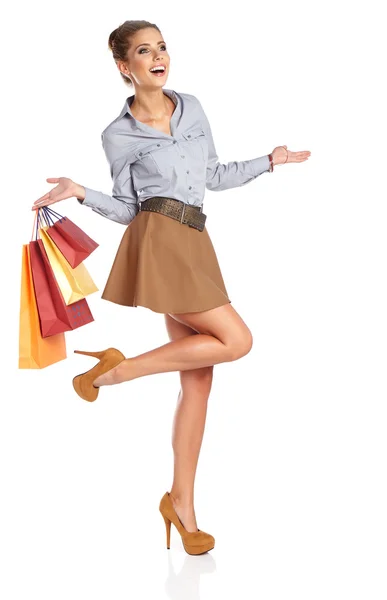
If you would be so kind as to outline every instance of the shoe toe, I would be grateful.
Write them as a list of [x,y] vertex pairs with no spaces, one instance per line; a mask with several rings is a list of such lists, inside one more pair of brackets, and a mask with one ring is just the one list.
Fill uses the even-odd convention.
[[79,375],[74,377],[72,383],[73,383],[73,387],[76,393],[83,399],[90,402],[94,401],[98,398],[99,389],[91,385],[87,386],[86,390],[83,379],[83,375]]
[[211,542],[215,543],[215,537],[210,534],[201,530],[198,530],[202,535],[203,536],[202,539],[205,540],[206,543]]
[[201,554],[206,552],[210,550],[214,547],[215,543],[215,539],[212,535],[198,529],[198,532],[193,532],[184,540],[184,544],[186,551],[190,554]]

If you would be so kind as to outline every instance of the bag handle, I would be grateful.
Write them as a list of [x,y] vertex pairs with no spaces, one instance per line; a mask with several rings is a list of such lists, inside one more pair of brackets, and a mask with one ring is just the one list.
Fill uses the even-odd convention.
[[35,240],[35,241],[40,237],[39,232],[39,228],[43,227],[46,225],[50,226],[50,224],[47,220],[43,211],[42,212],[42,208],[38,208],[36,212],[37,212],[36,219]]
[[[31,235],[31,241],[36,241],[40,237],[39,232],[39,228],[41,227],[54,225],[54,221],[50,213],[59,214],[51,210],[47,209],[47,207],[40,207],[35,210],[34,220]],[[65,218],[64,216],[60,218]],[[35,238],[33,237],[35,233]]]
[[58,213],[52,209],[47,206],[46,207],[42,207],[51,215],[53,215],[60,220],[62,219],[66,219],[66,217]]
[[42,225],[41,224],[41,216],[40,209],[38,209],[37,214],[36,226],[35,235],[35,242],[39,237],[39,229]]
[[33,225],[31,235],[31,241],[33,241],[35,228],[36,228],[37,220],[38,210],[40,209],[36,209],[35,212]]
[[[52,223],[53,223],[52,219],[48,213],[46,214],[44,210],[45,207],[40,207],[35,210],[33,225],[31,235],[31,241],[36,241],[39,237],[39,228],[46,225],[51,226],[49,219],[51,219]],[[33,237],[35,233],[35,238]]]
[[49,226],[54,225],[54,221],[49,211],[45,209],[47,208],[46,207],[42,207],[42,208],[44,215],[46,221],[48,222]]

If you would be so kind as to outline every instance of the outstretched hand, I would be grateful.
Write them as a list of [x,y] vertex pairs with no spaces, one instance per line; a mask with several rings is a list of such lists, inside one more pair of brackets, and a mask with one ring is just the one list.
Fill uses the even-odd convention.
[[273,160],[273,166],[282,164],[289,163],[303,162],[308,159],[311,154],[311,151],[303,151],[293,152],[287,149],[287,146],[280,146],[275,148],[272,152]]
[[55,183],[59,184],[42,196],[35,201],[32,207],[32,210],[37,210],[37,209],[72,197],[76,195],[77,184],[74,183],[70,178],[64,177],[57,178],[48,178],[45,180],[49,183]]

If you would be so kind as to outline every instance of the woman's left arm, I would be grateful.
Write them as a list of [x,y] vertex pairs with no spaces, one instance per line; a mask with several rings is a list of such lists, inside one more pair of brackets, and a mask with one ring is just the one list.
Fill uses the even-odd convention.
[[198,99],[197,100],[200,111],[200,117],[206,136],[208,143],[208,158],[206,178],[206,188],[215,191],[220,191],[244,185],[252,181],[264,172],[268,172],[272,170],[270,157],[274,166],[288,162],[302,162],[310,156],[310,151],[294,152],[288,151],[286,146],[280,146],[275,148],[272,153],[264,156],[248,160],[240,161],[232,161],[225,164],[220,163],[218,157],[215,146],[210,125],[207,117]]

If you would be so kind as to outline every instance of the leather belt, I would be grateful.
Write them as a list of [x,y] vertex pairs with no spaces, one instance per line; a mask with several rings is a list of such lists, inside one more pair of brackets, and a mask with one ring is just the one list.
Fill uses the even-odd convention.
[[166,197],[152,197],[139,203],[139,210],[157,212],[163,214],[190,226],[202,232],[205,226],[206,216],[202,211],[202,207],[187,204],[179,200]]

